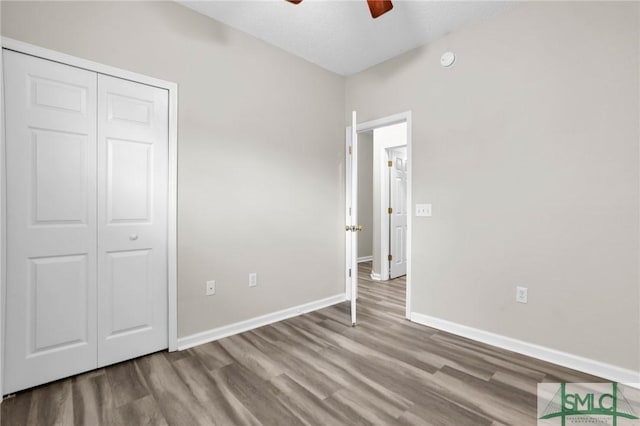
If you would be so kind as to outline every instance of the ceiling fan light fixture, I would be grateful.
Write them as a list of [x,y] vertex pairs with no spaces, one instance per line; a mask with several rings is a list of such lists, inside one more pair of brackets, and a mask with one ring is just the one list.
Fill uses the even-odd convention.
[[394,8],[391,0],[367,0],[368,5],[371,13],[371,17],[375,19]]
[[[375,19],[389,11],[394,8],[391,0],[367,0],[367,2],[372,18]],[[302,2],[302,0],[285,0],[288,2],[294,4],[298,4]]]

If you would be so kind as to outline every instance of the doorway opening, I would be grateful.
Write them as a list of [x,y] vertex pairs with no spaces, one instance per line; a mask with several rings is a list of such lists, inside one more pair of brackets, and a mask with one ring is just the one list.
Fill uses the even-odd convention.
[[406,239],[407,229],[407,170],[406,122],[359,132],[358,137],[358,222],[362,229],[357,235],[358,241],[358,264],[370,262],[370,270],[368,278],[379,281],[393,279],[406,275],[407,257]]
[[347,160],[346,205],[347,232],[346,251],[345,292],[347,299],[351,300],[352,326],[356,323],[356,306],[359,284],[369,294],[378,292],[378,296],[393,299],[397,306],[404,305],[404,317],[410,320],[411,306],[411,241],[411,218],[410,212],[411,198],[411,113],[407,112],[376,120],[357,124],[355,120],[347,130],[346,156]]

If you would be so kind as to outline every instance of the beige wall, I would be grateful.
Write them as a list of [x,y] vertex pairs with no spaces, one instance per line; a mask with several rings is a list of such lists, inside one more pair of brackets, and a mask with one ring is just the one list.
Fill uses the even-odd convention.
[[[413,203],[433,203],[434,217],[413,220],[413,311],[631,369],[640,370],[638,256],[639,250],[639,40],[638,3],[559,3],[539,2],[518,6],[498,16],[346,79],[347,113],[356,109],[361,122],[408,110],[413,110]],[[458,56],[455,65],[448,70],[439,66],[440,55],[449,49]],[[529,304],[515,303],[515,286],[529,287]]]
[[[2,3],[2,35],[179,83],[179,335],[183,336],[343,292],[343,230],[343,181],[344,112],[356,109],[361,122],[408,110],[413,110],[413,201],[434,204],[434,217],[414,219],[413,250],[414,311],[624,367],[640,369],[638,258],[639,204],[638,3],[528,3],[347,79],[345,104],[344,79],[173,3]],[[447,70],[439,67],[439,55],[448,49],[458,54],[455,66]],[[529,287],[529,305],[515,304],[516,285]],[[217,296],[204,297],[204,280],[218,280]],[[258,288],[247,288],[247,273],[258,272]]]
[[[91,60],[179,83],[178,290],[179,337],[195,333],[344,292],[343,170],[344,122],[344,79],[285,52],[171,2],[78,2],[18,3],[2,2],[2,35]],[[205,297],[205,280],[217,279],[217,294]],[[248,273],[258,272],[258,287],[248,288]]]
[[358,133],[358,224],[363,225],[363,230],[358,233],[358,257],[372,256],[373,252],[373,216],[374,212],[373,197],[373,131]]

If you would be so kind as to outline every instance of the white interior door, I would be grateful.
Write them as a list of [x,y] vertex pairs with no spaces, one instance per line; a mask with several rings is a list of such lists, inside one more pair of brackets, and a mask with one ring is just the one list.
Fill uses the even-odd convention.
[[391,161],[390,174],[390,192],[389,197],[391,210],[389,215],[390,223],[390,278],[396,278],[407,274],[407,221],[408,217],[407,194],[407,159],[406,148],[389,149],[389,156]]
[[168,344],[167,303],[167,209],[168,159],[168,90],[99,74],[98,83],[98,323],[98,365],[103,366],[166,348]]
[[359,228],[358,223],[358,213],[357,209],[358,201],[358,176],[356,112],[353,110],[349,146],[349,154],[347,155],[348,171],[349,175],[347,180],[348,186],[347,190],[348,198],[349,212],[347,224],[348,240],[350,248],[348,251],[349,257],[348,261],[350,284],[350,290],[349,294],[351,305],[351,318],[352,326],[355,326],[357,317],[356,310],[358,275],[358,266],[357,262],[358,252],[358,242],[357,233]]
[[4,392],[9,393],[91,369],[96,368],[96,200],[95,196],[96,156],[96,73],[10,51],[3,49],[6,129],[7,246],[5,364]]

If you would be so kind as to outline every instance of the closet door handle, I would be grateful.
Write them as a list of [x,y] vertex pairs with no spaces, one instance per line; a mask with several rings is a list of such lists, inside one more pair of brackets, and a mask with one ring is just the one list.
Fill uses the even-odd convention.
[[132,241],[134,241],[138,239],[138,235],[136,234],[130,234],[129,239]]

